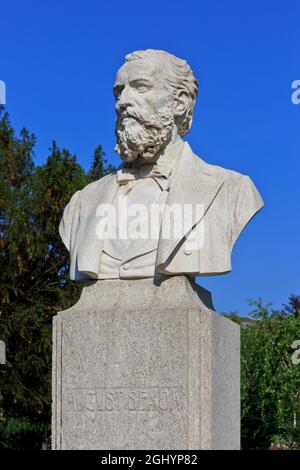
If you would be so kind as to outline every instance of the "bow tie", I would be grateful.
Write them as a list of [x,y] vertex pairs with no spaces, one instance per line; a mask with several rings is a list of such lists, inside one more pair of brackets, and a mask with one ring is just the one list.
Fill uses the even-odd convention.
[[123,185],[131,182],[147,178],[151,178],[155,179],[157,183],[158,183],[162,190],[167,190],[169,187],[168,172],[163,170],[163,168],[159,168],[155,165],[150,168],[146,166],[139,169],[126,168],[122,168],[117,171],[117,181],[119,185]]

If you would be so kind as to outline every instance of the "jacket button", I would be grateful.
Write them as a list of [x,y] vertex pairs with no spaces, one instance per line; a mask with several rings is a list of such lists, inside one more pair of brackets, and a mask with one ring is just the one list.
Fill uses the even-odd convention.
[[130,266],[130,264],[129,263],[125,263],[122,267],[124,268],[122,269],[128,270]]
[[186,248],[185,250],[184,248],[184,254],[189,255],[192,253],[192,250]]

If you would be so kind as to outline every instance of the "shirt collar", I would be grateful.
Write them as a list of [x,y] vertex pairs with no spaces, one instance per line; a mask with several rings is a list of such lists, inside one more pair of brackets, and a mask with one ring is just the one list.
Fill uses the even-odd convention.
[[180,154],[184,144],[184,140],[179,140],[181,141],[168,146],[155,163],[151,163],[138,166],[133,162],[125,163],[121,166],[126,170],[127,168],[128,170],[132,169],[137,172],[146,176],[148,172],[149,173],[158,173],[168,177],[176,163],[177,157]]
[[167,147],[163,154],[161,154],[156,162],[147,164],[137,167],[134,162],[124,163],[117,172],[117,177],[119,184],[126,184],[127,181],[145,178],[154,178],[161,188],[163,190],[169,188],[168,179],[182,150],[185,142],[181,140]]

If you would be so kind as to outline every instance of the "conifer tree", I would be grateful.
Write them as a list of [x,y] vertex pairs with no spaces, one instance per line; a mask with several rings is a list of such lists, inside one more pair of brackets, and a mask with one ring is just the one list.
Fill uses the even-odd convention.
[[69,280],[69,255],[60,238],[58,228],[63,210],[73,193],[93,180],[102,177],[108,169],[101,146],[96,149],[90,171],[86,173],[73,156],[64,148],[60,149],[53,141],[46,163],[40,166],[34,165],[34,146],[37,139],[24,128],[18,138],[11,124],[8,114],[2,112],[0,119],[0,339],[6,343],[7,364],[0,367],[0,448],[41,448],[41,443],[50,433],[52,321],[53,315],[75,303],[80,295],[83,284]]

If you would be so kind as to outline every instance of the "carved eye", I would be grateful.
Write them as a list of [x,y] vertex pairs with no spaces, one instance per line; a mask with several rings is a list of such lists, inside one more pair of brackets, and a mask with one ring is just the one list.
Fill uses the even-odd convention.
[[148,91],[150,89],[149,85],[148,85],[144,83],[135,83],[134,86],[134,88],[138,90],[138,91],[142,93]]

